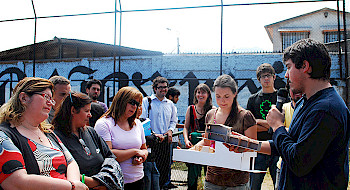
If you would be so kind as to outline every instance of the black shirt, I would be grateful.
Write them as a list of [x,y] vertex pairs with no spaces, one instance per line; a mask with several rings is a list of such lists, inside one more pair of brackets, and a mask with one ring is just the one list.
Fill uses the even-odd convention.
[[[63,132],[56,129],[54,131],[61,140],[66,147],[70,152],[79,166],[80,173],[85,175],[90,176],[97,174],[100,170],[105,158],[115,158],[114,154],[110,150],[108,146],[104,140],[100,137],[92,127],[84,127],[84,129],[80,128],[79,131],[79,135],[80,137],[88,148],[87,152],[83,144],[79,142],[79,137],[72,133],[67,137]],[[87,154],[90,152],[92,154]]]
[[[276,91],[272,93],[264,93],[260,91],[249,97],[247,105],[247,110],[251,111],[255,118],[258,119],[262,119],[266,120],[266,116],[268,112],[273,104],[276,104],[277,100],[277,91]],[[271,140],[272,138],[272,134],[269,134],[267,130],[262,132],[258,132],[257,135],[258,140]]]

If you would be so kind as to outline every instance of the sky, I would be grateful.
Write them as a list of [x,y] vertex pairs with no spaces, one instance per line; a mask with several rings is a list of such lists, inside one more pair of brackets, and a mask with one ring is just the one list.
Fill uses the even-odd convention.
[[[219,53],[221,46],[221,8],[217,7],[158,11],[130,11],[132,10],[157,9],[199,6],[220,5],[221,0],[120,0],[122,10],[127,12],[122,12],[121,33],[121,46],[157,51],[165,53],[177,53],[177,38],[179,39],[180,53]],[[272,51],[272,44],[266,32],[264,26],[286,19],[317,10],[325,7],[336,9],[338,5],[334,2],[325,2],[261,5],[228,6],[223,8],[223,52]],[[55,37],[84,40],[110,44],[114,44],[114,14],[108,14],[81,16],[37,19],[36,42],[51,40]],[[32,44],[34,40],[34,20],[28,20],[5,22],[1,21],[12,19],[33,18],[34,14],[31,0],[1,0],[0,4],[0,51],[6,50]],[[33,0],[37,17],[114,11],[115,0]],[[223,0],[223,4],[237,4],[252,3],[275,2],[264,0]],[[119,43],[119,19],[121,15],[117,14],[117,46]],[[345,11],[350,11],[348,4]],[[285,0],[281,0],[278,2],[291,2]]]

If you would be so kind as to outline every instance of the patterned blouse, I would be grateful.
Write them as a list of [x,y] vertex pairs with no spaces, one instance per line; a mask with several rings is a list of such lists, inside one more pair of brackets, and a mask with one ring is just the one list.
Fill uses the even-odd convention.
[[[53,147],[48,147],[40,144],[28,139],[28,143],[33,151],[34,156],[37,161],[41,175],[56,178],[62,179],[66,179],[67,165],[74,160],[72,156],[60,140],[58,138],[59,146],[56,142],[49,140],[52,146]],[[12,141],[4,132],[0,131],[0,184],[15,171],[21,169],[25,169],[25,165],[24,160],[22,154]],[[61,145],[63,152],[59,149]]]

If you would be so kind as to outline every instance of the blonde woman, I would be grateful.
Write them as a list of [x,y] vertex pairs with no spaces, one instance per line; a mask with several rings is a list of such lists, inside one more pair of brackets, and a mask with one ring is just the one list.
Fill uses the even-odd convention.
[[17,84],[9,101],[0,108],[0,137],[1,141],[0,146],[0,158],[1,162],[0,169],[0,180],[1,188],[8,189],[44,190],[49,189],[69,190],[74,189],[87,189],[89,188],[80,181],[80,174],[78,166],[69,152],[59,139],[54,135],[50,129],[51,125],[43,123],[48,117],[50,111],[55,102],[52,98],[53,83],[43,78],[30,78],[25,78]]

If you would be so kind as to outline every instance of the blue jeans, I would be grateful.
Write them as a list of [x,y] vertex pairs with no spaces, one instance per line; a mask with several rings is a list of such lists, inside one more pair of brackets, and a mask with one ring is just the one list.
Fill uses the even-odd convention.
[[[256,170],[267,171],[268,167],[269,168],[270,174],[273,181],[274,186],[275,185],[276,179],[276,175],[277,163],[279,159],[279,156],[272,156],[258,153],[257,158],[256,156],[254,168]],[[261,185],[264,179],[265,173],[250,173],[250,184],[251,190],[259,190],[261,189]]]
[[144,162],[144,180],[145,190],[160,190],[159,181],[160,174],[156,166],[156,163],[154,162]]
[[249,190],[249,182],[245,184],[239,186],[233,187],[219,186],[211,183],[207,181],[205,181],[204,185],[204,189],[207,190]]

